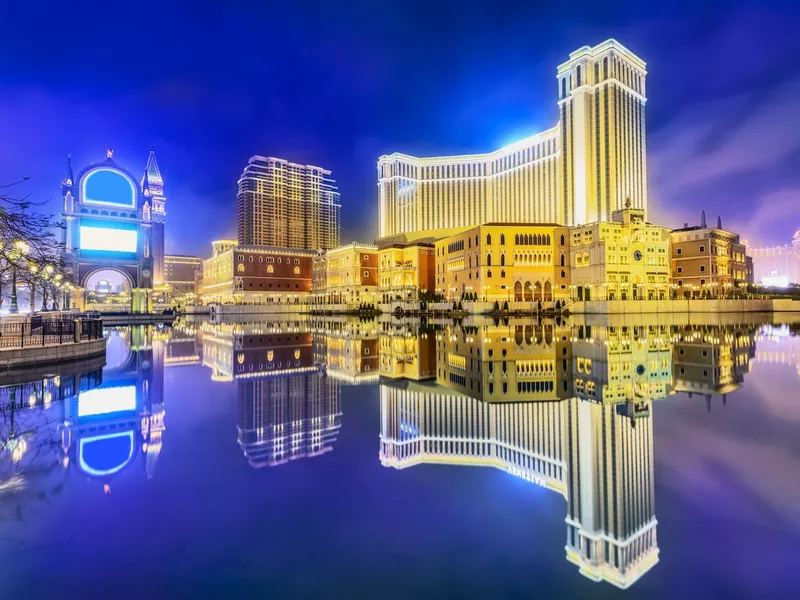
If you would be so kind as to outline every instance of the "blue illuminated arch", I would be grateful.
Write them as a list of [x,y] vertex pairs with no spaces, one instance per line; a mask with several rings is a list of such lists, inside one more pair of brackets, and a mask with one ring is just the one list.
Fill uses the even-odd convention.
[[93,170],[83,178],[81,198],[83,203],[90,204],[109,205],[136,208],[137,189],[133,181],[121,171],[104,167]]
[[89,475],[102,477],[111,475],[119,471],[127,465],[133,457],[134,447],[134,431],[132,431],[101,435],[80,439],[79,460],[81,469]]

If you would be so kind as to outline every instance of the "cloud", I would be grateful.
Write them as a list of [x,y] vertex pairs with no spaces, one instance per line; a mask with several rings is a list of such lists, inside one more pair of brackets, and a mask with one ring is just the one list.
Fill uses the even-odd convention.
[[767,91],[752,91],[731,95],[695,105],[652,133],[650,137],[648,163],[654,207],[653,220],[676,224],[676,209],[689,209],[693,215],[702,207],[716,208],[725,221],[734,214],[736,223],[751,240],[779,242],[772,233],[776,223],[800,223],[800,181],[793,181],[787,166],[800,152],[800,121],[797,117],[796,99],[800,92],[800,76],[783,81]]

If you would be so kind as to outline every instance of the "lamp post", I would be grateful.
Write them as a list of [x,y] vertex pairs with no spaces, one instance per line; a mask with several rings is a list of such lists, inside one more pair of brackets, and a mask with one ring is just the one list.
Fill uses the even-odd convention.
[[27,243],[21,240],[16,240],[13,245],[11,254],[12,262],[12,282],[11,299],[9,311],[10,313],[15,314],[19,312],[17,293],[17,260],[28,253],[29,247]]

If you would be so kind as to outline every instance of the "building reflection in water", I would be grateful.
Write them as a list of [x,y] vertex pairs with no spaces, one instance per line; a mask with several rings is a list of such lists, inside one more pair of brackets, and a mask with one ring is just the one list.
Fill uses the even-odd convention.
[[326,376],[324,368],[315,363],[315,357],[325,356],[324,338],[315,345],[315,336],[309,323],[292,321],[255,324],[202,324],[201,331],[203,364],[212,369],[212,380],[236,382],[238,405],[238,441],[250,465],[254,467],[276,466],[295,459],[318,456],[332,450],[341,425],[341,403],[339,386],[335,380]]
[[162,438],[165,427],[165,410],[163,397],[165,340],[167,335],[150,326],[136,326],[110,330],[108,340],[107,363],[103,370],[103,379],[100,385],[90,390],[83,391],[64,401],[64,420],[60,428],[64,467],[79,468],[82,473],[102,481],[105,493],[110,492],[111,478],[141,457],[147,479],[153,478],[162,446]]
[[0,388],[0,409],[8,418],[1,432],[5,463],[0,480],[6,483],[20,480],[17,475],[27,473],[29,482],[36,474],[44,480],[54,476],[52,464],[59,464],[64,474],[77,471],[102,484],[102,489],[108,494],[115,475],[140,461],[147,478],[154,477],[165,427],[163,389],[164,348],[170,333],[148,326],[117,328],[109,331],[106,358],[54,366],[58,374]]
[[[755,326],[681,326],[643,317],[617,322],[607,320],[592,324],[580,320],[540,323],[470,319],[466,325],[445,325],[436,329],[436,367],[429,377],[400,378],[391,376],[414,358],[380,362],[387,372],[380,385],[381,423],[380,460],[385,467],[404,468],[424,463],[494,467],[562,494],[567,501],[566,557],[587,577],[627,589],[658,562],[653,469],[652,403],[678,391],[724,396],[739,386],[754,351]],[[416,344],[414,335],[400,336],[404,343],[389,343],[395,357]]]

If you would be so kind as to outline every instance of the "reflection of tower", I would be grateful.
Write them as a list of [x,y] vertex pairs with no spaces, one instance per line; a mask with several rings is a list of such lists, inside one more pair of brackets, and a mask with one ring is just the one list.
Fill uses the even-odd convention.
[[[438,337],[437,384],[382,380],[380,458],[383,465],[401,468],[427,463],[494,467],[561,493],[567,500],[567,559],[579,566],[582,575],[626,589],[658,562],[654,500],[653,450],[651,402],[670,393],[669,329],[662,325],[580,326],[569,331],[510,323],[445,328]],[[475,399],[482,387],[484,396],[504,402],[488,402]],[[557,400],[566,388],[578,396]],[[553,383],[555,390],[536,388],[540,382]],[[460,371],[465,374],[462,382],[455,379]]]
[[568,560],[579,566],[582,574],[596,581],[604,580],[626,589],[658,562],[654,497],[652,420],[649,411],[637,417],[628,414],[630,404],[607,405],[575,399],[570,400],[568,435],[569,439],[569,481],[566,552]]
[[317,456],[331,450],[341,425],[341,408],[338,384],[322,375],[315,372],[311,373],[290,374],[257,380],[239,380],[238,385],[238,440],[250,465],[254,467],[274,466],[299,458]]
[[62,429],[62,444],[64,452],[72,457],[63,464],[76,464],[86,475],[103,480],[107,491],[112,477],[133,462],[140,451],[144,452],[144,466],[148,478],[152,478],[161,448],[164,425],[163,380],[163,342],[152,343],[152,332],[150,326],[136,326],[129,329],[114,329],[108,343],[112,352],[116,349],[122,350],[119,357],[103,369],[102,385],[84,390],[83,381],[75,396],[65,402],[64,425]]

